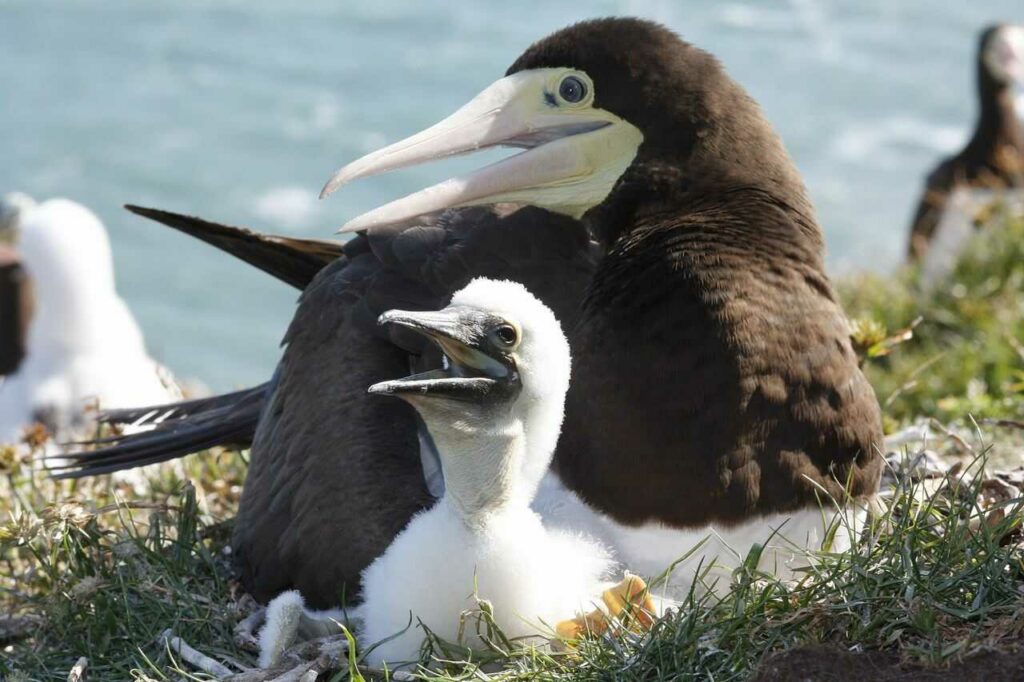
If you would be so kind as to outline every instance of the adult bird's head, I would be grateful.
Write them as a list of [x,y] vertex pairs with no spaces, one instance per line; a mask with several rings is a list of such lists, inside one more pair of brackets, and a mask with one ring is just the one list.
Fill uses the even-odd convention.
[[979,78],[983,85],[987,80],[1001,87],[1013,86],[1024,87],[1024,25],[1001,24],[989,27],[982,33],[979,46]]
[[569,345],[554,314],[519,283],[478,278],[454,295],[449,306],[439,311],[389,311],[380,316],[380,323],[402,325],[431,339],[444,354],[444,367],[400,379],[376,383],[368,389],[373,394],[398,396],[413,405],[422,416],[437,444],[443,460],[455,453],[488,449],[503,439],[521,439],[526,457],[520,464],[525,491],[532,492],[549,465],[562,422],[564,398],[569,386],[570,362]]
[[[778,182],[802,195],[800,180],[756,104],[726,75],[714,57],[682,41],[675,33],[655,23],[634,19],[600,19],[569,26],[534,44],[512,64],[505,77],[490,85],[461,109],[432,127],[364,157],[338,170],[320,194],[325,197],[349,181],[431,160],[497,146],[517,147],[527,150],[464,177],[453,178],[383,206],[350,221],[341,231],[356,231],[401,222],[451,207],[501,203],[529,204],[569,216],[622,224],[640,214],[676,208],[666,204],[726,184],[762,186]],[[596,225],[597,236],[609,238],[607,226]],[[782,169],[775,174],[763,172],[767,167]]]

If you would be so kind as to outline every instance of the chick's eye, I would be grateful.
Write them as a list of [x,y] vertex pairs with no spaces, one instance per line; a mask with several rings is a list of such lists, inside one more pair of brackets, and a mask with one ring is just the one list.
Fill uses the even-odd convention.
[[515,344],[518,339],[518,335],[514,327],[510,325],[502,325],[495,330],[496,337],[504,344],[510,346]]
[[579,78],[571,75],[564,78],[559,85],[559,94],[562,99],[570,103],[579,103],[586,97],[587,91],[586,84]]

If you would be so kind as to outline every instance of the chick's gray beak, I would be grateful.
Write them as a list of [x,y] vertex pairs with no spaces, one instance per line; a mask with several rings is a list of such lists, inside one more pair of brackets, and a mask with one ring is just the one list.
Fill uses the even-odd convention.
[[378,320],[379,324],[395,324],[408,328],[429,338],[441,349],[447,359],[445,367],[399,379],[380,382],[369,387],[368,392],[372,394],[394,395],[406,399],[431,396],[478,401],[492,395],[499,384],[511,382],[512,377],[509,367],[499,358],[493,357],[486,350],[486,331],[490,316],[477,310],[455,306],[439,311],[410,311],[394,310],[384,313]]

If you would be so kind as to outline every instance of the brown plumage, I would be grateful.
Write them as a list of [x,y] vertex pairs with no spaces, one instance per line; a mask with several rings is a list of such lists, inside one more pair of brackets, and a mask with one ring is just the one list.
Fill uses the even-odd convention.
[[13,373],[19,365],[25,353],[26,338],[31,305],[29,287],[26,273],[21,265],[16,250],[0,241],[0,376]]
[[844,486],[859,499],[875,493],[881,469],[878,401],[857,366],[845,320],[823,268],[821,233],[795,167],[757,106],[712,57],[648,21],[611,19],[580,23],[536,43],[510,68],[575,67],[593,78],[597,105],[634,124],[645,134],[638,154],[607,199],[584,216],[583,224],[530,208],[504,217],[477,208],[448,214],[443,224],[373,230],[345,246],[345,256],[321,272],[304,293],[252,444],[251,467],[235,529],[234,545],[246,587],[262,600],[294,587],[313,605],[325,607],[357,592],[359,572],[382,551],[414,512],[431,502],[423,481],[414,415],[406,406],[364,395],[368,384],[408,374],[410,363],[429,364],[437,359],[368,325],[383,307],[436,308],[473,275],[519,279],[552,308],[568,332],[575,362],[555,468],[566,483],[592,505],[625,524],[655,521],[682,527],[727,524],[817,504],[818,485],[841,498]]
[[857,367],[846,321],[823,269],[821,233],[797,171],[755,102],[729,77],[711,55],[683,43],[669,30],[642,21],[608,20],[579,24],[549,37],[528,50],[510,70],[557,66],[581,68],[594,78],[596,104],[640,127],[646,141],[616,190],[584,219],[609,246],[586,295],[580,323],[570,333],[575,364],[563,435],[555,464],[564,481],[588,502],[622,522],[660,521],[679,526],[737,522],[755,514],[792,510],[815,502],[814,482],[838,496],[847,481],[854,496],[873,494],[879,477],[880,416],[874,393]]
[[993,39],[1005,24],[988,27],[980,36],[976,61],[979,113],[974,132],[965,147],[957,154],[944,160],[927,175],[925,187],[912,221],[908,246],[908,260],[915,261],[922,259],[928,250],[951,194],[958,188],[975,188],[1000,189],[1024,187],[1024,131],[1017,117],[1011,84],[993,74],[984,57]]

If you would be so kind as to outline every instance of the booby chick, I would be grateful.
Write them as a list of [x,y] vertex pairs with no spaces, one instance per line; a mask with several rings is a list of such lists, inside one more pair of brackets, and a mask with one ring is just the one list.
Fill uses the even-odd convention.
[[[876,491],[882,466],[880,409],[850,344],[849,327],[825,271],[822,233],[798,171],[757,104],[714,58],[656,23],[617,17],[583,22],[556,32],[527,49],[500,78],[445,121],[342,168],[326,190],[361,177],[496,145],[524,150],[487,168],[441,183],[358,218],[347,227],[363,231],[306,286],[271,383],[189,409],[195,412],[147,436],[79,459],[88,472],[183,454],[195,446],[252,435],[251,461],[232,543],[245,586],[261,600],[298,588],[313,607],[328,607],[357,592],[360,575],[416,512],[433,503],[422,465],[425,442],[414,413],[404,405],[366,399],[364,386],[407,374],[410,365],[434,361],[406,337],[367,330],[366,321],[389,308],[419,307],[419,300],[449,295],[479,275],[520,280],[555,312],[567,331],[575,362],[563,429],[552,467],[555,486],[579,495],[581,515],[610,530],[617,557],[638,573],[660,572],[710,534],[724,542],[707,550],[730,568],[742,562],[752,544],[770,542],[796,554],[819,546],[833,513],[820,505],[848,507],[856,517]],[[287,246],[178,215],[157,218],[215,241],[253,263],[275,250],[280,261],[304,262]],[[764,552],[764,570],[789,570],[788,557]],[[841,550],[855,532],[841,528],[830,548]],[[562,518],[573,518],[573,505],[544,505]],[[529,206],[507,215],[495,210],[508,202]]]
[[87,423],[86,411],[94,401],[105,407],[129,407],[180,399],[181,395],[163,369],[146,354],[142,334],[127,307],[115,290],[112,255],[106,231],[97,217],[82,205],[66,199],[50,199],[22,213],[17,223],[18,248],[33,291],[33,313],[28,331],[26,356],[17,370],[0,385],[0,443],[19,441],[24,428],[39,421],[58,439],[68,439]]
[[[463,620],[486,599],[495,622],[509,638],[552,635],[556,624],[591,608],[612,565],[605,548],[579,535],[548,530],[530,506],[540,480],[550,463],[559,434],[570,371],[569,345],[553,313],[519,283],[478,278],[456,293],[447,307],[439,311],[387,311],[379,323],[404,328],[431,340],[444,355],[443,368],[371,385],[369,394],[399,397],[414,407],[424,422],[439,455],[444,481],[443,493],[432,507],[414,517],[387,548],[363,573],[363,603],[351,611],[372,665],[417,663],[426,634],[424,627],[445,641],[476,649],[482,646],[476,626]],[[339,612],[311,615],[296,592],[288,592],[271,601],[261,639],[261,666],[271,665],[303,622],[346,617]]]
[[[575,536],[548,531],[530,506],[539,482],[550,463],[562,424],[564,399],[569,383],[570,348],[553,313],[518,283],[477,279],[453,296],[450,306],[439,312],[388,311],[380,319],[385,323],[406,327],[431,338],[445,354],[445,368],[373,385],[369,393],[399,397],[411,404],[423,419],[440,457],[446,490],[434,506],[415,517],[363,574],[363,642],[376,645],[367,656],[371,664],[417,662],[425,634],[419,623],[447,642],[459,641],[461,613],[477,608],[477,598],[490,602],[496,623],[510,639],[549,633],[557,622],[573,616],[600,596],[601,580],[610,568],[609,556],[599,545]],[[481,646],[474,626],[468,626],[461,644],[474,648]]]
[[1001,24],[989,27],[981,33],[976,61],[979,114],[972,137],[958,154],[942,161],[927,177],[925,188],[912,220],[908,248],[909,261],[922,261],[929,279],[934,280],[950,270],[963,244],[974,230],[974,213],[987,201],[991,201],[993,192],[1024,189],[1024,131],[1014,99],[1014,88],[1024,86],[1024,25]]

